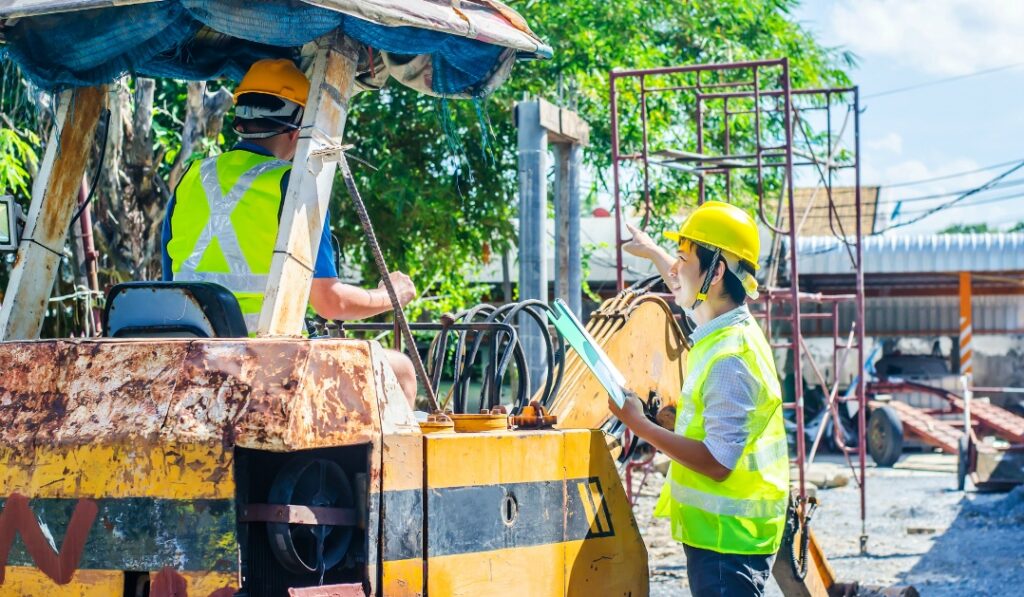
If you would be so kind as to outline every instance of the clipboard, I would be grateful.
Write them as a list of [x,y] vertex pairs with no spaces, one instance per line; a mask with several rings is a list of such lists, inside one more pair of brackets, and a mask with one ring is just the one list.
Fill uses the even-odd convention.
[[556,299],[553,306],[553,310],[547,312],[548,318],[551,323],[562,335],[567,343],[578,353],[582,360],[596,377],[611,397],[618,407],[622,407],[625,402],[625,378],[603,350],[561,299]]

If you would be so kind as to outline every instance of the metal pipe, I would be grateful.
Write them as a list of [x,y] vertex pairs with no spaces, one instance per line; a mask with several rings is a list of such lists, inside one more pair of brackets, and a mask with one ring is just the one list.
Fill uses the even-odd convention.
[[[798,256],[795,222],[794,185],[790,183],[787,188],[790,244],[791,307],[792,325],[794,400],[796,407],[795,411],[799,498],[802,504],[806,499],[805,443],[804,432],[805,428],[800,345],[801,338],[800,321],[800,302]],[[783,75],[782,80],[784,95],[787,174],[787,180],[793,181],[792,98],[790,94],[790,75],[788,58],[782,58]]]
[[[703,136],[703,129],[704,125],[703,118],[703,103],[699,91],[701,84],[701,71],[697,71],[696,76],[696,85],[698,90],[698,94],[696,98],[696,113],[695,115],[697,143],[697,154],[703,154],[704,141]],[[703,204],[706,198],[706,181],[703,176],[698,178],[698,205]]]
[[649,222],[652,210],[650,190],[650,178],[649,171],[650,169],[648,143],[649,145],[647,108],[645,86],[645,77],[640,77],[640,100],[642,139],[642,154],[644,189],[644,213],[641,226],[646,227]]
[[[516,106],[519,190],[519,301],[538,300],[546,302],[548,298],[548,290],[545,252],[546,246],[547,190],[547,159],[548,137],[546,129],[541,125],[539,100],[519,102]],[[546,364],[543,353],[544,341],[539,329],[529,323],[526,315],[522,313],[518,321],[520,336],[527,359],[531,382],[529,393],[533,395],[544,375]]]
[[756,66],[783,66],[786,59],[777,59],[763,60],[729,63],[721,63],[658,68],[625,70],[614,71],[610,74],[612,79],[625,77],[648,76],[671,74],[689,72],[714,71],[749,68]]
[[613,187],[615,222],[616,272],[616,292],[620,292],[624,289],[623,266],[623,248],[621,213],[622,205],[620,193],[619,168],[619,153],[618,120],[616,85],[617,73],[612,71],[609,81],[609,94],[611,118],[610,128],[613,176]]
[[[728,82],[709,84],[703,86],[703,88],[729,88],[753,85],[753,81],[740,81],[738,82]],[[697,90],[697,87],[690,85],[684,85],[680,86],[658,87],[647,88],[649,92],[685,91]]]
[[[724,114],[723,118],[724,130],[724,136],[723,151],[725,155],[728,155],[730,151],[730,131],[729,120],[728,99],[726,98],[723,102],[723,108]],[[726,201],[731,202],[731,169],[726,169],[724,173],[725,177]]]
[[[84,204],[89,194],[88,181],[84,175],[79,192],[79,206],[82,211],[79,221],[86,275],[90,291],[99,295],[100,289],[98,279],[98,253],[95,248],[93,233],[93,227],[91,219],[91,205]],[[101,336],[103,332],[102,325],[101,309],[96,305],[88,315],[92,321],[92,326],[95,336]],[[96,167],[102,168],[102,164]]]
[[853,87],[855,156],[856,161],[855,176],[855,201],[857,209],[855,230],[856,236],[856,298],[857,320],[860,324],[857,328],[857,346],[858,364],[857,395],[859,399],[858,432],[858,444],[860,472],[861,476],[860,491],[862,533],[860,539],[860,550],[863,555],[867,550],[866,515],[866,415],[867,406],[864,369],[865,365],[864,351],[865,339],[865,315],[862,220],[861,207],[861,171],[859,87]]
[[[823,95],[829,96],[842,93],[852,93],[857,87],[850,88],[825,88],[791,89],[789,95],[794,96]],[[724,92],[704,94],[706,99],[721,99],[726,97],[737,98],[751,97],[754,90],[747,92]],[[764,96],[775,97],[785,97],[784,89],[762,90],[760,94]]]

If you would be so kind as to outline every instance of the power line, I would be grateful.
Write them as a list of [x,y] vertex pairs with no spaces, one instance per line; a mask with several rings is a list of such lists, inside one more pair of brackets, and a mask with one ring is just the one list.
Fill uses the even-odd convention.
[[960,195],[954,199],[943,204],[929,209],[920,215],[913,218],[905,222],[890,225],[874,234],[880,234],[895,229],[911,225],[920,221],[936,213],[947,209],[976,194],[987,190],[997,183],[1008,176],[1024,167],[1024,161],[1021,161],[1007,170],[981,185]]
[[[970,207],[1000,202],[1024,197],[1024,193],[1015,193],[1013,194],[986,198],[968,203],[963,203],[950,206],[949,209],[954,209]],[[806,220],[822,220],[830,218],[828,213],[813,213],[820,210],[815,210],[807,216]],[[846,221],[855,217],[855,213],[845,210],[840,210],[838,216]],[[910,215],[927,212],[930,208],[923,208],[915,210],[901,211],[898,215]],[[866,214],[862,210],[862,217]]]
[[[914,196],[901,199],[887,199],[886,203],[910,203],[931,200],[959,195],[973,190],[978,187],[970,187],[970,188],[947,192],[925,195]],[[985,190],[1018,186],[1024,183],[1024,179],[1016,179],[991,185]],[[1019,160],[1012,163],[1020,163],[1023,161]]]
[[892,89],[863,96],[863,99],[876,98],[905,92],[958,80],[980,76],[1011,69],[1024,65],[1024,63],[1015,63],[998,67],[983,70],[971,73],[938,79],[904,87]]
[[[970,187],[970,188],[934,194],[914,196],[905,198],[879,199],[877,203],[880,205],[885,204],[890,204],[913,203],[924,201],[931,201],[938,199],[960,195],[974,190],[978,187]],[[993,190],[1024,185],[1024,179],[1015,179],[994,184],[984,190]],[[836,207],[836,211],[841,214],[849,214],[851,215],[855,212],[856,206],[848,204],[841,204]],[[822,200],[826,201],[821,206],[815,205],[810,210],[811,215],[812,213],[828,210],[827,198]],[[806,209],[806,206],[798,206],[798,209]],[[1020,163],[1022,159],[1011,163]]]
[[893,188],[907,186],[913,186],[936,181],[946,180],[963,176],[973,174],[1011,165],[1020,161],[1024,158],[1019,158],[1014,160],[986,166],[975,169],[953,173],[946,175],[927,178],[880,185],[886,188]]

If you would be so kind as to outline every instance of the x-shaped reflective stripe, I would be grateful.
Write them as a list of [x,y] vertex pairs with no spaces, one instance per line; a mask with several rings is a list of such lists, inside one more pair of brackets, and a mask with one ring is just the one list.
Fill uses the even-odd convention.
[[[184,280],[194,280],[216,282],[235,292],[264,293],[266,288],[267,276],[253,274],[243,254],[234,228],[231,221],[231,215],[241,199],[259,176],[271,170],[290,165],[286,161],[274,160],[261,163],[249,169],[236,181],[227,194],[222,192],[217,173],[217,159],[209,159],[200,164],[200,179],[209,208],[210,214],[192,252],[182,265],[176,278]],[[216,238],[231,273],[201,272],[196,271],[205,251]]]

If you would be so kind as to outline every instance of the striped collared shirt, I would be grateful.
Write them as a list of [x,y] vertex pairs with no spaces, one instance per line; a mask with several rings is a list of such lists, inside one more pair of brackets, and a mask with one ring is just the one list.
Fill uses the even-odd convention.
[[[705,445],[714,458],[721,464],[732,471],[735,467],[748,440],[747,422],[749,415],[754,409],[759,389],[755,376],[739,356],[728,356],[715,361],[706,377],[703,390],[704,408]],[[747,306],[743,305],[718,316],[709,322],[698,326],[690,336],[694,344],[719,329],[740,324],[753,317]]]

